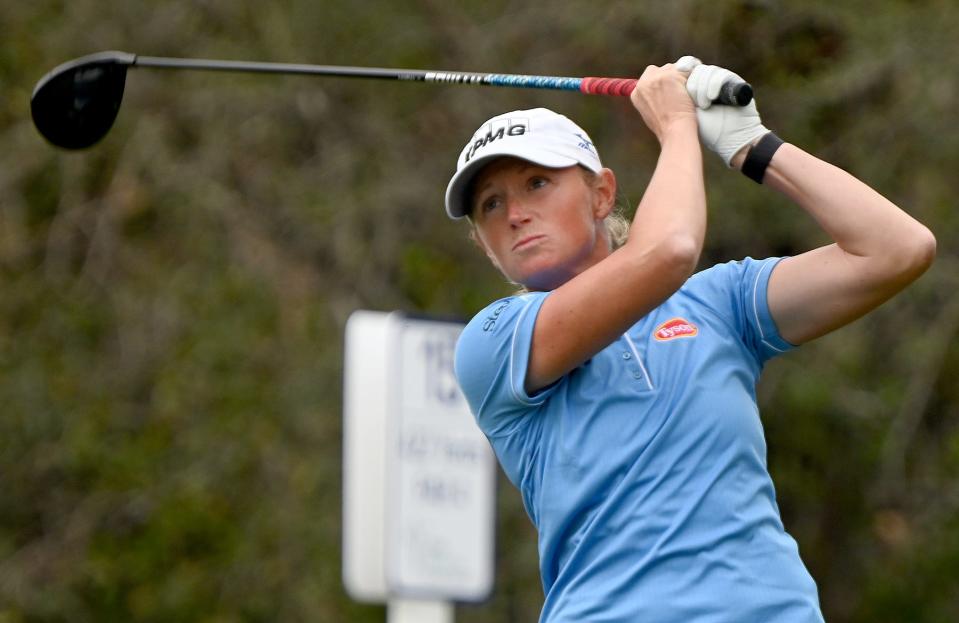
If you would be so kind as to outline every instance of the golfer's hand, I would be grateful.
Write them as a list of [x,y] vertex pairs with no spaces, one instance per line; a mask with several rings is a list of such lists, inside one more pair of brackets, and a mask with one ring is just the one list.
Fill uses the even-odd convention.
[[688,130],[696,126],[696,111],[692,100],[686,89],[686,75],[670,63],[660,67],[649,65],[638,80],[635,88],[631,95],[631,101],[649,128],[656,136],[661,144],[673,130]]
[[703,145],[720,156],[727,165],[731,167],[733,158],[740,150],[751,144],[769,131],[762,123],[754,99],[746,106],[713,105],[713,101],[718,97],[723,84],[731,80],[743,80],[737,74],[718,66],[702,64],[700,60],[691,56],[684,56],[675,63],[676,67],[689,73],[686,85],[689,95],[695,103],[698,122],[700,139]]

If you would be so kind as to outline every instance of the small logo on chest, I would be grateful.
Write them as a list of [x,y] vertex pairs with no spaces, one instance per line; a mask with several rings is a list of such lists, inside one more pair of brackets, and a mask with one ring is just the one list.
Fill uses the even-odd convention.
[[682,318],[674,318],[663,323],[656,328],[653,335],[657,341],[665,341],[678,338],[689,337],[695,337],[698,333],[698,328],[690,322]]

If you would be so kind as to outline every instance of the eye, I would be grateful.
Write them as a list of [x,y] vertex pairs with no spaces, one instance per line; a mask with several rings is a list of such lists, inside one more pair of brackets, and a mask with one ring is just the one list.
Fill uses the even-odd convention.
[[530,189],[536,189],[541,188],[547,185],[549,181],[546,177],[540,176],[534,176],[529,179],[528,185]]
[[483,199],[480,205],[482,212],[487,213],[495,209],[501,205],[501,200],[499,196],[495,195],[492,195],[484,199]]

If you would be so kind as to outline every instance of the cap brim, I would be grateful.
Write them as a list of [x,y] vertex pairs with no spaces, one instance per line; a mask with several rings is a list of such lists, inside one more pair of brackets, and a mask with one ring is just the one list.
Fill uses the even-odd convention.
[[471,161],[464,167],[456,172],[449,182],[446,192],[445,199],[446,210],[449,217],[453,219],[459,219],[467,216],[470,212],[471,197],[466,196],[472,181],[485,165],[498,158],[505,157],[513,157],[531,162],[538,165],[550,168],[564,168],[582,163],[578,160],[569,156],[555,153],[547,149],[540,149],[534,150],[527,144],[511,149],[509,145],[504,145],[492,153],[488,153]]

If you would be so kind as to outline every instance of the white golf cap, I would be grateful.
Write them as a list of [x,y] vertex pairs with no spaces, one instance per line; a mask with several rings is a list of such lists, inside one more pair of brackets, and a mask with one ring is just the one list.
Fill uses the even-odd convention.
[[508,112],[494,117],[480,126],[460,154],[456,170],[447,187],[445,198],[446,211],[450,218],[458,219],[468,215],[471,210],[471,182],[484,166],[499,157],[512,156],[549,168],[563,168],[579,164],[597,173],[603,168],[593,143],[584,130],[566,117],[544,108]]

